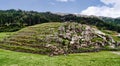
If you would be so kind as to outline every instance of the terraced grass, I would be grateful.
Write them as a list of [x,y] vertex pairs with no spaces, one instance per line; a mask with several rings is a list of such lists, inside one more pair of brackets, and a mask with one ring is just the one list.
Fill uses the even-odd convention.
[[[12,50],[16,51],[27,52],[33,53],[46,54],[49,52],[48,48],[44,48],[46,47],[42,45],[45,45],[47,43],[46,38],[46,36],[52,35],[58,31],[58,27],[62,25],[62,23],[59,23],[55,22],[57,23],[46,23],[33,26],[28,27],[21,30],[14,34],[8,38],[1,42],[0,47],[0,48]],[[53,42],[52,44],[54,44]]]
[[13,32],[1,32],[0,35],[0,40],[2,40],[2,39],[11,35],[15,33]]
[[75,54],[71,54],[67,56],[57,56],[51,57],[43,55],[33,54],[25,53],[15,52],[11,51],[3,50],[0,49],[0,66],[120,66],[120,56],[112,53],[110,52],[105,51],[96,53],[87,53]]

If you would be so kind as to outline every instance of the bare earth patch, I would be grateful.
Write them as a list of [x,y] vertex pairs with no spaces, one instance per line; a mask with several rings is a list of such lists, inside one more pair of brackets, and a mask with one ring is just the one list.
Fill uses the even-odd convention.
[[111,52],[118,55],[120,55],[120,52]]

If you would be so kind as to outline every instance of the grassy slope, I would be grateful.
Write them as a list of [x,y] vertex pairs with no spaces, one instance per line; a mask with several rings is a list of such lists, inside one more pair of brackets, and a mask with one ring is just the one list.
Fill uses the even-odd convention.
[[71,54],[68,56],[60,56],[50,57],[43,55],[34,54],[24,53],[16,52],[4,50],[0,50],[0,66],[120,66],[120,56],[113,54],[109,52],[103,51],[104,52],[92,53],[87,53],[75,54]]
[[[46,41],[45,40],[46,36],[53,34],[58,31],[58,27],[62,25],[62,23],[57,23],[58,22],[54,23],[46,23],[40,24],[33,26],[28,27],[21,30],[16,33],[10,37],[3,41],[5,43],[0,44],[0,47],[6,49],[17,51],[25,52],[38,53],[43,54],[47,53],[46,51],[50,52],[47,50],[49,49],[47,49],[42,46],[48,42]],[[54,44],[53,42],[52,44]]]
[[108,30],[100,30],[103,32],[111,36],[112,36],[115,41],[120,41],[120,37],[116,35],[118,35],[118,33],[117,32]]
[[[58,28],[62,25],[64,24],[62,23],[57,22],[55,23],[50,22],[52,23],[46,23],[40,24],[33,26],[28,27],[23,29],[19,31],[15,34],[5,40],[0,44],[0,48],[7,49],[15,51],[27,52],[31,53],[46,54],[50,53],[51,52],[47,47],[46,49],[44,45],[47,44],[55,44],[57,45],[55,41],[47,42],[50,41],[45,39],[47,38],[51,38],[48,36],[50,36],[58,32]],[[119,40],[117,36],[117,39],[116,36],[113,37],[117,40]]]
[[9,36],[15,32],[3,32],[1,33],[0,34],[0,40],[2,40],[4,38]]
[[[110,52],[106,51],[95,53],[87,53],[75,54],[71,54],[68,56],[61,56],[49,57],[45,55],[33,54],[26,53],[16,52],[5,50],[0,49],[0,66],[120,66],[120,56],[118,55],[113,54]],[[8,36],[13,33],[0,33],[0,37],[1,37],[0,39],[4,39],[3,38]]]

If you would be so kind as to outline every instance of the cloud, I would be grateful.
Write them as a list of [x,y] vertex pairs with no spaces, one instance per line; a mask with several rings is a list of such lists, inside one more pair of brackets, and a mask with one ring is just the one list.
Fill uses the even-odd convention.
[[55,1],[63,2],[67,2],[71,1],[71,2],[76,0],[57,0]]
[[[88,15],[93,15],[100,16],[113,17],[113,18],[120,17],[120,0],[99,0],[105,4],[104,6],[91,6],[81,12],[81,14]],[[108,6],[111,5],[112,5],[112,7]]]

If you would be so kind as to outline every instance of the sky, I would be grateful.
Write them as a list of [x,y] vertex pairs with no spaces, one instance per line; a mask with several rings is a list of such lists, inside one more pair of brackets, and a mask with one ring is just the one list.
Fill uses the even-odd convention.
[[120,17],[120,0],[0,0],[0,10],[15,9],[20,9],[28,11],[33,10],[33,11],[44,12],[48,11],[53,12],[69,13],[74,13],[86,15],[90,15],[103,16],[117,18],[115,17]]

